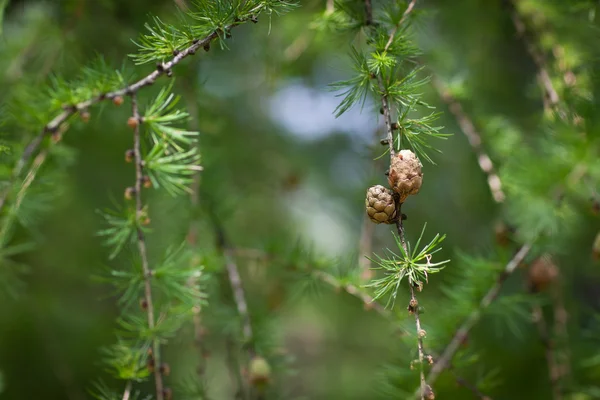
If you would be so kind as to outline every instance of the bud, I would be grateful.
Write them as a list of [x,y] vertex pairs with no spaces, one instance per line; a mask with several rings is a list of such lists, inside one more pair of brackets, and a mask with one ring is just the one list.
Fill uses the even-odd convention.
[[159,370],[162,375],[165,376],[169,376],[170,374],[170,367],[168,363],[162,363]]
[[151,188],[152,186],[152,182],[149,176],[144,175],[142,178],[142,184],[144,188]]
[[422,184],[423,174],[421,170],[422,168],[422,164],[413,152],[409,150],[401,150],[392,158],[388,180],[389,184],[393,191],[400,195],[399,202],[403,203],[409,195],[414,195],[418,193]]
[[250,362],[249,371],[249,379],[251,384],[256,387],[260,389],[264,388],[268,384],[270,380],[271,372],[271,368],[267,361],[263,357],[259,356],[254,356]]
[[139,123],[139,119],[132,116],[128,119],[127,124],[131,129],[134,129],[138,127]]
[[115,96],[112,101],[114,105],[119,106],[123,104],[124,100],[122,96]]
[[91,118],[91,114],[86,110],[84,110],[80,112],[80,116],[81,120],[85,123],[89,122],[90,118]]
[[528,281],[530,289],[534,292],[539,292],[545,289],[559,277],[559,269],[548,254],[545,254],[534,261],[529,268]]
[[418,307],[418,302],[416,298],[414,298],[410,300],[409,305],[407,308],[409,312],[409,314],[413,314],[417,311]]
[[135,196],[136,191],[134,187],[126,187],[124,195],[125,199],[130,200]]
[[131,163],[134,159],[135,155],[135,153],[133,149],[130,149],[126,151],[125,156],[125,160],[127,163]]
[[368,215],[371,221],[378,224],[383,223],[389,224],[394,222],[396,217],[396,205],[394,193],[381,185],[377,185],[369,188],[367,191],[365,203],[367,215]]

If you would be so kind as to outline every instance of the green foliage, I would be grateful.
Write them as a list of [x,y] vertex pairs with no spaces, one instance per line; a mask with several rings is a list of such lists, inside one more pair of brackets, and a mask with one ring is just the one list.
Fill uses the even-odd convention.
[[231,28],[245,21],[254,20],[262,13],[270,15],[274,13],[280,15],[296,7],[296,3],[277,0],[252,0],[248,1],[234,0],[222,0],[218,1],[206,0],[194,0],[188,10],[182,11],[179,19],[180,26],[165,23],[159,17],[153,17],[153,25],[145,24],[148,33],[142,35],[136,44],[139,48],[138,53],[129,54],[137,65],[151,62],[162,61],[172,57],[181,51],[212,35],[216,35],[222,48],[226,47],[225,40],[230,33]]
[[[444,139],[450,135],[440,133],[441,128],[433,125],[440,113],[432,113],[421,118],[407,119],[408,115],[417,111],[419,106],[432,108],[421,99],[423,89],[429,82],[429,77],[420,77],[423,67],[413,68],[414,60],[420,53],[418,49],[412,42],[406,25],[398,26],[407,8],[388,5],[385,9],[380,23],[374,26],[362,26],[371,50],[367,54],[352,46],[351,57],[356,75],[352,78],[331,84],[330,88],[334,91],[342,91],[337,95],[344,98],[334,112],[337,118],[354,106],[360,104],[362,108],[370,94],[378,104],[383,96],[391,105],[390,112],[395,111],[395,117],[400,128],[394,140],[400,150],[402,146],[402,139],[406,139],[406,144],[421,158],[434,163],[426,150],[442,151],[427,142],[431,138]],[[340,2],[340,7],[350,20],[360,21],[359,26],[364,25],[363,10],[352,8],[357,2]]]
[[148,126],[150,130],[149,134],[154,146],[165,145],[179,151],[185,149],[179,144],[191,144],[193,139],[199,133],[173,127],[172,124],[185,122],[190,117],[187,112],[175,108],[180,98],[171,93],[172,84],[162,89],[154,100],[147,108],[143,115],[143,123]]
[[[124,387],[132,387],[130,399],[153,399],[148,349],[157,342],[173,373],[164,380],[178,400],[234,398],[252,351],[266,358],[273,374],[262,396],[266,400],[304,398],[411,398],[419,380],[414,320],[402,306],[386,311],[378,302],[394,303],[403,281],[423,284],[447,262],[432,264],[428,256],[449,259],[448,248],[458,248],[454,263],[418,294],[426,355],[440,356],[464,320],[474,315],[476,322],[433,388],[437,398],[552,398],[548,348],[530,318],[532,308],[541,307],[557,358],[568,351],[570,375],[558,377],[563,398],[586,400],[600,397],[597,311],[598,273],[591,249],[597,232],[600,170],[597,98],[600,88],[597,38],[599,5],[588,0],[526,0],[514,2],[527,30],[525,36],[515,33],[510,7],[489,7],[473,2],[419,1],[407,16],[409,1],[371,0],[374,24],[368,24],[364,0],[301,2],[306,6],[272,26],[276,34],[266,37],[260,27],[236,33],[239,23],[265,20],[294,6],[289,2],[274,0],[188,0],[176,16],[164,15],[165,9],[175,9],[172,0],[119,2],[115,0],[47,2],[23,0],[8,4],[0,50],[0,191],[9,193],[0,213],[0,293],[5,304],[0,313],[1,394],[8,399],[82,397],[89,382],[110,378],[90,391],[97,400],[122,400]],[[424,167],[424,187],[403,206],[409,238],[424,219],[449,236],[405,246],[379,225],[372,234],[374,248],[393,248],[373,258],[376,280],[367,287],[358,248],[361,203],[365,185],[384,181],[382,162],[367,164],[373,155],[362,140],[344,135],[349,121],[341,118],[334,134],[302,137],[288,133],[284,121],[292,114],[317,132],[324,104],[295,94],[322,90],[321,82],[342,79],[329,87],[340,96],[336,117],[357,106],[378,111],[384,96],[389,104],[395,149],[411,148],[424,161],[439,163],[443,168]],[[27,144],[52,120],[79,103],[81,114],[106,92],[125,89],[134,75],[110,61],[131,52],[132,29],[143,26],[130,59],[136,64],[166,62],[210,37],[214,48],[230,46],[234,51],[202,53],[200,66],[193,59],[172,67],[177,80],[169,85],[160,78],[136,92],[142,116],[140,127],[143,173],[159,192],[143,189],[141,212],[129,198],[94,220],[91,209],[105,209],[106,194],[133,186],[133,165],[122,162],[122,154],[133,142],[124,122],[131,111],[108,104],[85,125],[75,111],[52,136],[47,135],[16,178],[12,173]],[[528,293],[530,259],[544,251],[556,256],[561,278],[547,291]],[[454,103],[441,115],[431,106],[446,107],[428,80],[429,73],[446,82],[480,139],[440,140],[464,126]],[[253,334],[248,341],[225,264],[233,261],[239,270]],[[544,106],[539,67],[528,51],[540,49],[544,66],[560,98],[557,107]],[[507,200],[495,203],[489,195],[483,153],[489,155]],[[531,254],[508,278],[502,272],[524,242],[533,242]],[[109,287],[90,285],[88,279],[104,250],[111,260],[100,280]],[[144,292],[149,275],[156,326],[149,328]],[[555,294],[562,294],[567,315],[564,338],[560,332]],[[138,228],[143,233],[150,273],[145,275],[138,249]],[[481,300],[500,279],[506,279],[490,306],[480,310]],[[510,230],[494,244],[492,226],[502,217]],[[211,213],[217,213],[230,237],[223,239],[208,220]],[[292,93],[292,107],[275,102],[279,90]],[[346,67],[335,64],[346,52],[342,42],[352,44]],[[99,236],[108,246],[107,252],[91,234],[102,221]],[[418,14],[436,10],[417,27]],[[376,130],[374,114],[362,117]],[[192,181],[201,183],[200,194],[190,188]],[[201,154],[205,171],[197,179]]]
[[433,255],[443,249],[439,246],[445,238],[445,235],[441,236],[438,234],[426,245],[419,249],[420,244],[425,230],[425,225],[413,249],[410,243],[406,243],[406,249],[400,237],[394,233],[394,237],[399,254],[387,248],[387,257],[382,257],[377,255],[370,260],[378,265],[377,269],[384,271],[385,275],[383,278],[376,279],[367,286],[375,289],[375,300],[389,295],[387,304],[393,307],[401,282],[406,277],[408,281],[408,285],[422,289],[424,282],[428,282],[428,275],[439,272],[451,260],[445,260],[433,263],[431,260]]
[[118,255],[125,245],[134,243],[136,239],[136,235],[137,229],[148,230],[141,223],[134,208],[130,206],[114,210],[106,210],[100,213],[108,227],[99,231],[98,236],[106,237],[105,245],[112,248],[109,258],[112,259]]

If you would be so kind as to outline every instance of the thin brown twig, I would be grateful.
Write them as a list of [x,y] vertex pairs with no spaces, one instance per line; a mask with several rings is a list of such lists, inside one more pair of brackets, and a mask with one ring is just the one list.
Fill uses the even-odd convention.
[[366,17],[365,24],[367,26],[373,25],[374,22],[373,18],[372,1],[370,0],[365,0],[365,13]]
[[461,104],[450,92],[438,78],[434,77],[431,80],[433,86],[436,90],[441,98],[446,104],[449,110],[454,116],[462,131],[467,138],[477,158],[480,169],[487,175],[487,182],[494,201],[499,204],[504,202],[506,196],[503,190],[501,181],[490,158],[485,151],[483,147],[481,136],[475,127],[474,123],[464,110]]
[[[419,314],[418,303],[414,290],[414,282],[409,281],[411,297],[409,309],[414,315],[417,337],[420,373],[420,394],[421,400],[433,398],[433,392],[431,388],[427,383],[424,371],[424,361],[425,355],[424,350],[423,339],[425,331],[422,328]],[[380,73],[377,77],[379,88],[381,92],[381,102],[386,130],[386,136],[390,153],[390,161],[395,157],[395,149],[393,135],[393,130],[392,113],[383,77]],[[406,253],[408,253],[405,237],[405,233],[401,209],[402,203],[397,202],[396,207],[396,214],[398,217],[396,221],[396,226],[401,243]],[[399,28],[411,12],[416,4],[416,0],[412,0],[403,14],[400,20],[393,29],[384,50],[387,51],[392,42]]]
[[[158,64],[157,68],[152,72],[143,78],[134,83],[117,90],[101,94],[73,105],[65,105],[64,110],[44,126],[42,130],[26,147],[16,164],[9,183],[6,188],[0,194],[0,212],[5,205],[12,186],[20,176],[23,169],[40,146],[47,135],[56,132],[59,128],[68,118],[77,113],[86,110],[90,107],[105,100],[110,100],[127,95],[133,95],[144,87],[153,85],[158,78],[164,75],[170,76],[172,72],[172,68],[178,64],[187,57],[194,54],[200,49],[204,48],[208,49],[211,42],[225,32],[252,19],[252,16],[247,16],[236,21],[220,30],[214,31],[202,39],[194,40],[192,44],[179,51],[175,51],[174,56],[170,61]],[[258,13],[262,10],[258,8],[252,12]]]
[[[135,198],[137,225],[137,240],[138,248],[142,264],[142,269],[144,277],[144,307],[147,313],[148,326],[150,331],[155,330],[155,323],[154,306],[152,298],[152,271],[149,266],[145,237],[144,233],[140,225],[145,213],[141,195],[144,180],[143,171],[143,160],[141,150],[141,139],[140,128],[141,118],[139,112],[136,95],[134,93],[131,97],[132,105],[132,116],[137,122],[134,131],[134,143],[135,173]],[[152,357],[154,364],[154,372],[156,391],[156,400],[163,400],[163,393],[164,389],[162,377],[160,370],[160,345],[159,340],[155,338],[152,342]]]
[[[216,238],[217,246],[222,253],[225,259],[225,266],[233,294],[237,310],[239,315],[242,320],[242,327],[243,347],[247,349],[249,359],[255,356],[254,341],[252,326],[245,294],[240,273],[234,257],[235,253],[234,249],[231,245],[221,224],[214,210],[211,214]],[[239,389],[246,399],[249,397],[251,388],[245,385]]]
[[557,355],[557,362],[559,366],[560,377],[562,378],[570,374],[571,367],[570,364],[570,360],[571,356],[569,346],[569,339],[567,326],[568,314],[566,310],[562,290],[559,281],[553,289],[552,294],[554,310],[554,323],[553,327],[554,333],[559,341],[560,349]]
[[413,10],[414,7],[416,3],[416,0],[412,0],[403,14],[400,20],[394,27],[392,31],[384,49],[386,51],[388,50],[391,45],[396,34],[399,28]]
[[128,381],[125,388],[122,398],[122,400],[129,400],[131,395],[132,385],[131,381]]
[[478,308],[471,313],[458,329],[450,342],[438,360],[436,360],[427,378],[428,384],[433,384],[444,369],[448,366],[459,347],[467,337],[468,333],[478,321],[483,311],[497,298],[504,283],[528,254],[532,247],[532,243],[527,243],[521,247],[515,255],[507,264],[500,275],[497,278],[495,283],[486,294],[481,301]]
[[[566,110],[560,106],[560,97],[553,84],[549,73],[545,56],[538,49],[534,43],[534,41],[527,37],[528,32],[525,23],[519,13],[516,5],[513,0],[506,0],[505,2],[510,11],[512,21],[518,34],[522,39],[527,51],[530,55],[537,67],[538,71],[538,79],[543,89],[544,93],[543,99],[545,108],[555,110],[562,119],[566,119]],[[533,34],[529,32],[530,37]]]
[[477,398],[484,400],[492,400],[492,398],[488,396],[483,393],[475,386],[463,378],[459,376],[454,373],[454,376],[457,383],[471,391]]
[[332,275],[320,270],[315,270],[312,274],[320,280],[330,285],[336,289],[341,289],[360,300],[366,309],[373,309],[383,316],[387,318],[391,317],[391,313],[382,305],[375,300],[372,296],[350,283],[341,283]]
[[547,324],[543,314],[542,308],[536,304],[532,309],[533,319],[537,326],[541,341],[544,346],[546,360],[548,367],[549,380],[553,398],[555,400],[561,400],[562,396],[559,384],[560,374],[559,369],[555,355],[555,348],[553,340],[551,339]]

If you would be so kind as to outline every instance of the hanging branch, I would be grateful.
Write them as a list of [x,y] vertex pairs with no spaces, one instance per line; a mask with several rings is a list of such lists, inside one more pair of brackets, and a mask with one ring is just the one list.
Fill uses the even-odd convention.
[[447,105],[449,110],[454,116],[462,131],[467,138],[477,158],[480,169],[486,174],[489,188],[493,198],[496,203],[503,203],[506,197],[502,187],[501,181],[495,169],[492,161],[483,148],[481,136],[476,129],[474,124],[463,108],[459,101],[455,98],[439,79],[433,77],[432,84],[438,93],[440,97]]
[[[527,51],[536,65],[538,70],[538,79],[544,92],[544,108],[554,110],[557,112],[561,119],[566,119],[566,110],[560,106],[560,97],[553,84],[549,73],[545,56],[538,49],[534,43],[535,40],[528,38],[527,28],[525,22],[523,21],[513,0],[505,0],[505,3],[510,12],[511,17],[517,33],[522,40]],[[531,31],[528,35],[531,36]]]
[[395,26],[390,34],[389,39],[385,47],[385,51],[387,51],[392,43],[393,43],[394,38],[399,28],[413,10],[414,7],[416,3],[416,0],[411,0],[411,1],[408,6],[403,15],[399,21]]
[[[416,283],[409,278],[409,283],[411,297],[409,305],[409,312],[414,314],[417,337],[417,342],[420,373],[420,388],[421,400],[434,398],[433,390],[427,383],[425,376],[424,368],[425,354],[424,350],[423,339],[426,333],[421,326],[418,303],[415,293],[415,287]],[[390,103],[382,74],[378,74],[377,79],[381,94],[381,102],[386,130],[386,138],[389,146],[390,156],[390,163],[392,163],[395,156],[392,114]],[[397,218],[395,223],[401,244],[406,254],[409,254],[405,237],[405,231],[403,223],[404,218],[401,211],[402,201],[396,201],[396,214]],[[390,34],[389,38],[385,47],[385,52],[389,49],[399,28],[413,9],[417,0],[412,0],[403,14],[400,20],[395,26]]]
[[31,158],[37,151],[46,137],[58,131],[61,125],[66,122],[68,118],[75,114],[84,112],[92,106],[105,100],[111,100],[119,103],[124,95],[133,95],[143,88],[152,85],[163,75],[172,76],[172,68],[189,56],[194,54],[201,49],[209,50],[211,42],[215,39],[228,36],[231,29],[248,21],[256,22],[256,15],[265,8],[264,4],[260,4],[247,15],[239,17],[232,23],[222,28],[214,31],[203,38],[193,40],[192,44],[180,50],[174,50],[172,59],[167,62],[159,62],[155,70],[143,78],[134,83],[117,90],[105,93],[99,95],[74,104],[68,104],[64,106],[64,110],[44,126],[42,130],[26,147],[14,168],[8,185],[0,194],[0,212],[2,211],[13,185],[20,176],[24,168],[29,162]]
[[[242,329],[243,347],[247,349],[249,361],[255,356],[254,342],[253,333],[249,311],[241,278],[234,256],[234,250],[230,243],[222,226],[215,212],[211,210],[211,216],[216,237],[217,248],[221,251],[225,259],[225,264],[228,277],[234,297],[235,302],[238,313],[242,321]],[[245,385],[239,389],[248,398],[250,391],[250,387]]]
[[[134,147],[135,177],[136,175],[134,190],[137,222],[136,224],[138,249],[142,263],[142,268],[144,279],[144,307],[146,310],[149,330],[154,332],[155,324],[154,306],[152,296],[152,286],[151,282],[153,273],[149,266],[145,237],[144,233],[141,227],[141,220],[145,217],[145,213],[141,195],[144,180],[143,169],[144,162],[141,151],[141,139],[140,130],[141,118],[138,107],[136,95],[134,93],[131,97],[133,111],[132,118],[136,121],[134,129]],[[164,396],[164,389],[161,371],[160,352],[160,344],[158,338],[152,339],[152,353],[151,355],[154,366],[154,372],[156,391],[156,400],[163,400]]]
[[522,246],[512,259],[507,264],[502,272],[497,278],[495,283],[486,294],[480,303],[479,307],[471,313],[458,329],[452,339],[439,358],[435,362],[427,378],[428,384],[433,384],[437,379],[443,370],[447,368],[457,350],[466,338],[469,332],[479,320],[483,311],[497,298],[504,283],[531,250],[532,244],[529,243]]

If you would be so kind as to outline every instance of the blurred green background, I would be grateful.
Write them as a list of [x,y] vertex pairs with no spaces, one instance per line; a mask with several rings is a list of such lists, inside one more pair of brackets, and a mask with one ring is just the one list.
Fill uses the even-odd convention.
[[[368,102],[337,119],[332,114],[340,99],[326,89],[329,83],[352,75],[348,54],[352,37],[312,29],[314,20],[325,11],[325,0],[303,0],[299,9],[281,17],[262,16],[258,23],[235,28],[228,50],[217,49],[191,57],[174,70],[175,89],[191,116],[190,128],[199,130],[202,159],[200,206],[192,209],[189,199],[150,193],[152,232],[148,239],[151,257],[158,258],[167,246],[184,241],[191,221],[198,221],[198,242],[210,272],[222,268],[209,215],[217,214],[234,248],[276,254],[280,260],[264,263],[242,255],[238,259],[257,336],[264,330],[270,345],[293,357],[289,371],[277,377],[283,398],[328,399],[404,398],[382,394],[379,389],[386,367],[415,358],[396,337],[394,326],[350,296],[323,285],[309,291],[298,289],[285,273],[293,263],[331,265],[334,272],[352,270],[357,262],[364,211],[364,193],[369,185],[385,183],[385,159],[373,162],[384,134],[378,106]],[[0,399],[86,399],[92,383],[100,378],[118,386],[105,373],[99,349],[112,343],[118,309],[110,288],[94,280],[107,262],[108,251],[95,234],[103,225],[96,210],[109,208],[133,179],[133,168],[124,162],[123,153],[132,145],[127,123],[129,108],[103,104],[92,109],[90,123],[74,122],[47,167],[63,165],[57,184],[52,184],[46,208],[16,233],[15,242],[34,239],[36,248],[17,260],[27,266],[18,296],[3,298],[0,308]],[[484,144],[499,169],[511,160],[511,136],[527,143],[546,132],[542,96],[536,80],[537,69],[501,0],[421,1],[417,9],[427,11],[415,26],[415,39],[423,51],[422,61],[455,92],[483,135]],[[99,53],[115,68],[126,62],[138,77],[152,70],[151,66],[134,67],[125,57],[136,50],[132,43],[152,14],[168,20],[182,1],[102,0],[9,0],[0,45],[0,100],[8,101],[11,91],[42,88],[52,74],[74,76]],[[445,341],[435,342],[435,322],[451,305],[439,288],[449,283],[461,265],[460,253],[489,258],[501,265],[509,259],[514,248],[500,248],[495,241],[495,225],[502,220],[512,223],[506,209],[494,202],[470,145],[436,91],[430,86],[423,97],[444,112],[440,122],[453,137],[433,144],[443,152],[433,157],[437,165],[425,164],[423,190],[404,205],[408,238],[415,240],[426,222],[426,240],[438,232],[448,234],[441,257],[454,259],[446,271],[433,277],[421,297],[424,323],[439,353]],[[493,369],[496,373],[482,384],[494,399],[551,399],[544,349],[524,309],[516,335],[502,318],[487,314],[469,339],[480,350],[478,362],[463,373],[473,382]],[[575,226],[560,241],[548,240],[535,253],[552,248],[563,273],[565,296],[569,309],[574,381],[591,382],[600,376],[577,372],[578,354],[598,355],[598,349],[582,339],[600,305],[600,271],[591,256],[592,243],[600,223],[584,200],[575,203]],[[225,307],[219,307],[219,291],[211,289],[207,317],[208,376],[213,399],[233,398],[224,363],[225,351],[218,329],[236,314],[226,292]],[[193,379],[196,354],[189,325],[164,350],[173,372],[168,379],[174,386],[178,379]],[[556,36],[590,51],[598,43],[597,31],[575,30],[579,16],[585,22],[598,3],[574,1],[583,11],[555,27]],[[436,386],[439,399],[475,399],[470,391],[457,385],[451,375],[444,375]],[[375,226],[372,252],[393,245],[389,226]],[[506,283],[506,293],[523,291],[525,271],[521,269]],[[559,20],[560,2],[547,1],[539,10]],[[411,317],[403,314],[404,300],[397,307],[401,324],[414,330]],[[399,383],[409,392],[417,386],[416,371]],[[156,94],[160,84],[140,93],[143,105]],[[542,172],[546,160],[536,160]],[[491,281],[479,289],[484,294]],[[38,132],[22,132],[26,138]]]

